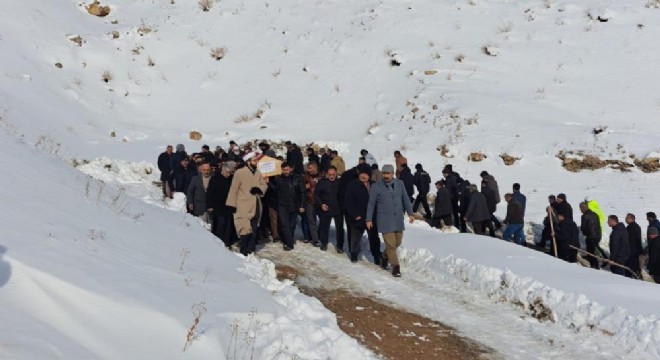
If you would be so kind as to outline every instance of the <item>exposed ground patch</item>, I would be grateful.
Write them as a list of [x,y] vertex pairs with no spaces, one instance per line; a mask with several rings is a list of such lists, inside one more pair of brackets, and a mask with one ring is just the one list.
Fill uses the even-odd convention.
[[277,277],[281,280],[287,279],[294,281],[302,293],[317,298],[327,308],[336,314],[339,327],[350,336],[371,350],[387,359],[478,359],[487,357],[491,351],[473,341],[464,338],[456,334],[456,330],[439,322],[421,316],[395,307],[384,302],[376,301],[367,295],[339,287],[307,286],[303,284],[319,284],[329,280],[337,280],[336,276],[327,273],[328,279],[321,280],[317,278],[319,271],[309,274],[300,269],[279,263],[280,259],[271,258],[276,264]]

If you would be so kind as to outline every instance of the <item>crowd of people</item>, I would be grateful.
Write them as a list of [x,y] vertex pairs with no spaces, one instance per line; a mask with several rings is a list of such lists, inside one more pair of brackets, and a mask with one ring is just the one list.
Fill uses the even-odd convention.
[[[189,155],[183,145],[169,146],[158,158],[164,197],[172,197],[174,192],[185,193],[188,212],[211,224],[212,231],[229,248],[237,243],[241,253],[247,255],[256,251],[257,242],[281,242],[285,251],[293,251],[296,242],[293,236],[299,223],[304,240],[324,251],[328,250],[331,223],[335,225],[335,249],[340,254],[347,250],[351,262],[357,262],[363,237],[366,233],[374,263],[392,271],[393,276],[401,276],[396,250],[402,243],[405,217],[412,224],[418,211],[435,228],[454,227],[460,231],[496,237],[496,232],[504,227],[501,238],[528,247],[524,231],[526,200],[518,183],[513,184],[510,192],[501,197],[498,183],[494,176],[485,171],[481,172],[479,186],[464,179],[449,164],[444,167],[441,179],[434,183],[437,192],[430,196],[432,179],[420,163],[416,164],[414,174],[401,151],[394,151],[393,164],[379,165],[373,155],[363,148],[355,166],[349,169],[337,150],[309,147],[304,150],[290,140],[285,143],[285,154],[277,155],[268,142],[261,142],[254,149],[247,145],[242,148],[232,140],[227,151],[218,146],[212,153],[208,145],[202,146],[201,151]],[[579,204],[581,223],[579,228],[574,220],[572,207],[564,194],[550,195],[538,247],[544,249],[550,243],[550,253],[565,261],[576,263],[579,251],[595,270],[608,265],[613,273],[633,277],[641,277],[640,255],[648,254],[647,269],[656,282],[660,283],[660,223],[654,213],[648,212],[647,249],[642,248],[642,231],[633,214],[627,214],[623,224],[615,214],[605,217],[596,201],[588,198]],[[280,159],[282,173],[269,177],[262,175],[258,168],[259,160],[264,156]],[[606,224],[612,228],[608,254],[599,246]],[[503,198],[506,203],[506,217],[501,221],[494,215]],[[586,250],[581,249],[580,234],[584,235]],[[381,252],[381,237],[386,247]]]

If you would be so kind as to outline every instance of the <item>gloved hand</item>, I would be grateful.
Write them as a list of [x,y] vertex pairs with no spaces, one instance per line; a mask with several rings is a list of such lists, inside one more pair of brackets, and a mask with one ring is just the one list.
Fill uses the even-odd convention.
[[258,187],[252,187],[250,190],[250,194],[255,195],[263,195],[263,191]]

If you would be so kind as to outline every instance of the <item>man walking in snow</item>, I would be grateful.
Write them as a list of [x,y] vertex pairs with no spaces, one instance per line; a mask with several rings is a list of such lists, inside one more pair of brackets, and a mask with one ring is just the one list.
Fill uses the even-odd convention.
[[430,190],[431,178],[429,174],[424,170],[422,165],[418,163],[415,166],[416,171],[415,172],[413,181],[418,193],[414,201],[413,208],[413,212],[417,212],[420,205],[422,205],[424,209],[425,213],[425,218],[430,219],[432,215],[428,202],[427,197]]
[[410,200],[406,192],[402,181],[394,178],[394,167],[391,165],[383,165],[382,172],[383,179],[372,186],[370,191],[366,219],[366,228],[369,230],[374,227],[374,218],[378,224],[378,230],[382,233],[385,244],[385,252],[381,264],[382,268],[386,268],[388,260],[393,266],[392,275],[396,277],[401,277],[400,267],[396,251],[402,242],[404,227],[404,212],[408,214],[409,222],[413,223],[414,219]]
[[406,158],[402,155],[400,151],[396,150],[398,151],[394,151],[394,155],[396,168],[396,176],[398,179],[400,174],[403,169],[403,164],[407,164],[408,163],[407,158]]
[[346,210],[349,221],[347,225],[351,228],[350,247],[351,262],[357,262],[359,254],[361,250],[362,236],[366,229],[371,251],[375,265],[381,265],[381,261],[380,240],[378,236],[377,224],[373,221],[373,226],[367,230],[365,221],[369,202],[369,195],[374,182],[370,180],[370,170],[368,166],[360,166],[358,172],[358,178],[351,181],[348,185],[346,191]]
[[579,247],[579,231],[575,222],[571,219],[567,218],[565,214],[563,213],[558,214],[558,225],[556,235],[557,249],[559,258],[570,263],[574,263],[577,262],[577,251],[575,248]]
[[164,197],[168,198],[172,198],[172,192],[174,191],[172,178],[173,174],[173,169],[171,166],[171,157],[173,154],[173,147],[167,144],[166,151],[160,154],[157,161],[159,170],[161,171],[160,180],[162,184],[162,188]]
[[408,196],[411,204],[413,200],[414,190],[414,178],[410,169],[407,164],[402,164],[401,168],[401,172],[397,178],[403,182],[405,190]]
[[[495,206],[501,202],[501,199],[498,184],[493,175],[491,175],[486,171],[482,171],[480,174],[482,180],[487,182],[488,187],[492,189],[495,194],[496,204]],[[501,223],[494,214],[496,208],[491,215],[491,220],[494,225],[496,230],[501,228]]]
[[610,250],[610,260],[605,260],[610,263],[610,271],[615,274],[625,275],[625,270],[618,266],[613,265],[612,262],[622,265],[626,264],[630,255],[630,251],[628,233],[624,225],[621,223],[616,215],[610,215],[608,218],[608,225],[612,228],[612,232],[610,235],[610,240],[609,244]]
[[315,190],[315,202],[318,207],[318,212],[320,216],[320,223],[319,227],[320,239],[320,249],[326,252],[329,239],[329,232],[331,223],[334,219],[335,229],[336,243],[341,244],[344,238],[343,216],[341,212],[338,193],[339,191],[339,182],[336,168],[330,166],[327,171],[324,179],[320,180]]
[[470,193],[470,200],[464,216],[464,220],[471,223],[475,234],[480,235],[484,235],[486,226],[490,223],[490,213],[488,209],[486,198],[483,194],[479,192],[477,187],[475,184],[471,184],[468,189]]
[[524,221],[523,208],[521,204],[513,198],[513,194],[507,193],[504,198],[507,203],[507,213],[504,222],[507,225],[503,235],[503,240],[509,241],[512,235],[514,236],[514,240],[516,244],[525,246],[526,245],[524,233]]
[[[586,239],[585,240],[588,252],[594,254],[596,253],[596,248],[600,249],[599,244],[602,238],[602,234],[598,215],[589,209],[587,203],[585,202],[580,203],[580,211],[582,212],[581,223],[581,230]],[[600,267],[598,259],[592,256],[586,256],[590,264],[591,268],[600,269]],[[569,214],[566,210],[561,212],[557,212],[570,219]],[[601,254],[605,254],[602,251]]]
[[431,222],[431,226],[438,228],[450,227],[450,226],[454,225],[453,216],[453,210],[451,202],[450,193],[442,181],[437,181],[435,184],[437,191],[434,206],[433,216]]
[[257,152],[250,151],[244,155],[242,159],[245,163],[244,167],[236,171],[227,197],[226,206],[231,207],[236,209],[234,215],[234,222],[240,241],[240,252],[246,256],[256,250],[256,233],[263,209],[261,199],[267,188],[267,178],[264,178],[257,168],[257,164],[261,154]]
[[198,167],[199,175],[194,176],[187,191],[187,205],[189,210],[193,215],[201,218],[205,222],[209,223],[210,221],[207,211],[206,202],[206,193],[211,177],[210,170],[210,166],[207,162]]
[[221,239],[227,248],[234,244],[237,239],[234,223],[233,214],[234,209],[226,206],[226,203],[233,179],[232,169],[230,165],[225,164],[221,167],[220,174],[211,177],[206,193],[207,197],[206,204],[208,213],[213,216],[213,231],[216,236]]
[[301,175],[294,173],[294,169],[292,165],[287,162],[281,164],[282,174],[280,177],[272,179],[268,184],[268,188],[274,188],[277,194],[278,218],[280,222],[280,227],[279,229],[284,250],[289,251],[294,249],[294,234],[298,215],[304,216],[305,210],[304,201],[305,203],[305,188],[304,181]]
[[[626,215],[625,221],[627,225],[626,229],[628,233],[629,242],[630,248],[630,255],[627,264],[624,264],[632,270],[637,276],[641,278],[641,272],[639,258],[643,251],[642,246],[642,237],[641,228],[636,222],[636,218],[634,214],[630,213]],[[626,271],[626,277],[632,277],[633,275]]]
[[450,200],[452,208],[452,213],[454,222],[454,226],[458,229],[460,229],[461,221],[459,217],[459,196],[458,185],[456,176],[452,170],[451,165],[446,165],[442,172],[445,181],[444,186],[448,191],[450,195]]
[[523,216],[525,214],[526,206],[526,196],[520,192],[521,185],[518,183],[514,183],[513,186],[513,199],[522,205],[523,212]]
[[306,242],[311,241],[314,246],[320,246],[318,227],[317,205],[315,202],[315,189],[322,177],[319,173],[318,168],[318,164],[315,162],[309,162],[307,165],[307,170],[303,176],[305,187],[305,212],[301,215],[305,221],[301,224],[306,224],[306,229],[303,227]]
[[657,228],[653,226],[649,226],[647,230],[648,253],[649,255],[647,266],[647,269],[649,273],[653,278],[656,283],[660,284],[660,232]]

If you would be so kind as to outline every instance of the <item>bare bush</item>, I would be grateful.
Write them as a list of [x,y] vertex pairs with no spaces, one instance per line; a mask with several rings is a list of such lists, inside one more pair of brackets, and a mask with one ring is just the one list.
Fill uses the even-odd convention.
[[198,3],[199,7],[205,12],[208,12],[213,7],[214,3],[214,1],[212,0],[199,0]]
[[86,9],[89,14],[95,16],[100,17],[104,17],[108,15],[111,11],[110,7],[108,6],[102,6],[99,1],[94,1],[92,4],[85,6]]
[[102,74],[101,79],[106,83],[108,83],[113,80],[113,76],[111,72],[109,71],[104,71]]
[[156,64],[154,59],[150,56],[148,56],[147,62],[148,66],[152,67]]
[[497,27],[497,32],[500,33],[509,33],[512,31],[513,27],[513,22],[509,21],[507,21]]
[[197,330],[202,317],[207,311],[204,301],[191,305],[191,310],[193,314],[194,318],[193,317],[193,322],[187,333],[186,337],[186,341],[184,345],[183,351],[185,352],[189,346],[191,346],[193,341],[198,338]]
[[251,121],[252,119],[249,115],[245,114],[243,114],[235,118],[233,122],[236,124],[247,123]]
[[465,55],[461,53],[462,54],[459,54],[453,59],[457,62],[462,63],[465,59]]
[[225,47],[216,47],[212,49],[210,53],[210,56],[216,60],[220,60],[224,58],[226,54],[227,50]]

